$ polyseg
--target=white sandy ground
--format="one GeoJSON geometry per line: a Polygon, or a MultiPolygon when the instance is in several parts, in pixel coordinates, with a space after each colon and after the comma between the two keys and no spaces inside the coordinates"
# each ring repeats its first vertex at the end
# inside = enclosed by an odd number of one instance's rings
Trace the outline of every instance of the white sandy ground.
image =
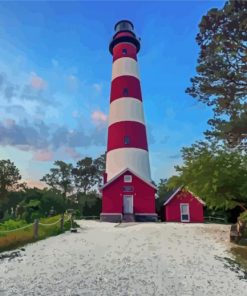
{"type": "Polygon", "coordinates": [[[62,296],[90,295],[125,296],[133,295],[138,296],[154,295],[185,296],[189,295],[200,296],[204,295],[217,296],[247,296],[247,280],[238,278],[243,274],[241,270],[236,272],[224,266],[224,262],[218,259],[225,257],[232,258],[228,251],[230,244],[228,243],[230,226],[209,224],[145,223],[115,224],[82,220],[78,222],[81,227],[78,233],[70,233],[70,232],[26,246],[21,257],[17,257],[11,260],[5,259],[0,260],[0,296],[40,295],[49,296],[57,295],[62,296]]]}

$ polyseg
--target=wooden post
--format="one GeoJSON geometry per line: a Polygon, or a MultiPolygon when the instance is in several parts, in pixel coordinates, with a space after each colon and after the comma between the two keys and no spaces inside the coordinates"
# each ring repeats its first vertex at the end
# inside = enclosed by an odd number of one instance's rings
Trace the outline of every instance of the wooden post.
{"type": "Polygon", "coordinates": [[[62,233],[64,230],[64,212],[61,216],[61,221],[60,225],[62,233]]]}
{"type": "Polygon", "coordinates": [[[36,241],[38,239],[38,235],[39,221],[38,219],[35,219],[33,229],[33,236],[36,241]]]}

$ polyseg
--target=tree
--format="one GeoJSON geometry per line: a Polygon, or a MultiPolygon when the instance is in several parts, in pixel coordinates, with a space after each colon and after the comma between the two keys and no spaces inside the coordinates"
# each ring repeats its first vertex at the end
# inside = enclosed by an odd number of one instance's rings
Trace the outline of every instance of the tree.
{"type": "Polygon", "coordinates": [[[16,190],[20,188],[22,184],[20,184],[21,176],[18,169],[15,165],[13,165],[15,164],[8,159],[6,160],[0,160],[0,199],[1,199],[5,198],[8,192],[12,190],[16,190]]]}
{"type": "Polygon", "coordinates": [[[163,212],[162,204],[163,206],[165,196],[167,195],[170,190],[167,185],[167,179],[160,179],[159,183],[157,187],[158,191],[157,192],[158,197],[155,201],[156,207],[156,211],[163,219],[163,215],[162,210],[163,212]]]}
{"type": "Polygon", "coordinates": [[[63,162],[64,161],[55,161],[54,164],[55,168],[51,168],[50,170],[51,174],[46,174],[41,180],[51,187],[51,188],[56,189],[61,191],[64,197],[66,197],[68,193],[72,192],[73,188],[72,172],[72,168],[73,168],[72,164],[63,162]]]}
{"type": "Polygon", "coordinates": [[[223,146],[213,143],[213,144],[206,142],[197,142],[190,147],[182,149],[183,165],[174,167],[179,174],[180,175],[171,177],[167,182],[168,187],[173,188],[183,185],[185,185],[192,191],[206,202],[207,206],[222,209],[230,209],[238,206],[245,210],[247,206],[247,155],[240,153],[237,151],[232,151],[223,146]]]}
{"type": "Polygon", "coordinates": [[[82,191],[85,195],[95,184],[96,186],[98,179],[98,170],[92,158],[90,157],[86,157],[83,159],[78,161],[75,168],[71,171],[74,177],[74,182],[78,193],[82,191]]]}
{"type": "Polygon", "coordinates": [[[97,177],[96,175],[97,181],[97,182],[99,186],[102,185],[103,181],[103,173],[105,172],[106,164],[106,153],[105,153],[101,155],[93,161],[94,166],[95,165],[97,172],[97,177]]]}
{"type": "Polygon", "coordinates": [[[200,51],[197,68],[197,76],[191,79],[192,85],[185,91],[200,101],[212,107],[214,115],[208,122],[212,129],[205,132],[207,139],[213,138],[224,141],[231,147],[239,147],[242,149],[247,149],[247,55],[247,1],[243,0],[231,0],[226,2],[222,9],[211,9],[201,20],[196,40],[200,47],[200,51]]]}

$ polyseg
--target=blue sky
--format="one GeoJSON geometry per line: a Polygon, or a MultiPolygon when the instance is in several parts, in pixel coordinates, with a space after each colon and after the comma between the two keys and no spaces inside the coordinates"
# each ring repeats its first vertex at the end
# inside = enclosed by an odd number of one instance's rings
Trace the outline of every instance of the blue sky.
{"type": "Polygon", "coordinates": [[[161,178],[169,177],[175,172],[174,165],[182,163],[180,149],[202,138],[207,126],[207,121],[212,114],[210,110],[185,93],[185,89],[190,85],[190,79],[194,74],[199,50],[195,40],[200,19],[210,8],[223,6],[224,1],[201,1],[122,2],[4,2],[0,4],[0,159],[10,158],[20,170],[23,177],[30,185],[39,185],[39,179],[52,167],[53,161],[59,159],[73,163],[85,156],[97,157],[106,150],[107,127],[112,59],[108,51],[108,45],[113,33],[114,24],[121,19],[129,19],[134,23],[136,32],[141,38],[141,48],[138,59],[140,71],[145,117],[147,125],[152,177],[156,182],[161,178]]]}

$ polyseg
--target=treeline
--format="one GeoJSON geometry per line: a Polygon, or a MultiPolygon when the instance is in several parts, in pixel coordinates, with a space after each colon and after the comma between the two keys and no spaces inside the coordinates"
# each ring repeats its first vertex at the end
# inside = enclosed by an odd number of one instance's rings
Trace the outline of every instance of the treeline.
{"type": "Polygon", "coordinates": [[[202,18],[199,24],[199,31],[196,38],[199,48],[199,55],[197,60],[196,75],[191,78],[191,84],[185,91],[199,103],[208,106],[214,115],[208,121],[209,128],[204,133],[206,138],[182,149],[183,164],[175,167],[177,174],[162,184],[159,190],[165,191],[169,188],[184,185],[205,201],[208,208],[224,210],[237,208],[241,211],[246,211],[247,207],[247,78],[246,74],[247,48],[246,44],[247,32],[247,2],[243,0],[231,0],[226,2],[221,9],[211,8],[202,18]]]}
{"type": "Polygon", "coordinates": [[[95,159],[87,157],[78,161],[74,167],[71,163],[66,163],[62,161],[55,161],[49,173],[42,177],[41,181],[49,185],[43,189],[35,188],[29,188],[27,184],[23,182],[19,171],[15,164],[9,160],[0,160],[0,220],[12,219],[24,219],[29,222],[37,218],[49,216],[62,213],[71,208],[76,213],[77,217],[86,216],[99,216],[101,208],[101,202],[98,187],[102,184],[103,178],[103,174],[105,167],[105,154],[95,159]]]}

